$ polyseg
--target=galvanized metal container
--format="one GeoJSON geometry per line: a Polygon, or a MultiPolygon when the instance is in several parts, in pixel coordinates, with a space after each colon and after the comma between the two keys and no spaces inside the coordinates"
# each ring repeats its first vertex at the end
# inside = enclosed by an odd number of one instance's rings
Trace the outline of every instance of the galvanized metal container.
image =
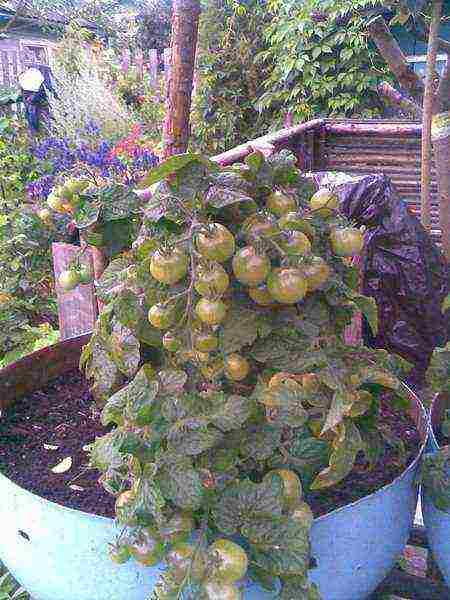
{"type": "MultiPolygon", "coordinates": [[[[143,568],[132,562],[119,566],[111,562],[107,556],[107,548],[117,532],[113,520],[67,508],[48,501],[18,486],[0,473],[0,558],[13,575],[29,592],[34,600],[147,600],[160,573],[161,568],[143,568]]],[[[413,520],[417,501],[416,472],[427,435],[426,416],[417,398],[411,393],[412,410],[422,436],[423,446],[415,461],[393,482],[367,497],[314,520],[311,537],[312,553],[318,565],[311,572],[311,578],[318,586],[324,600],[361,600],[368,597],[388,573],[405,546],[413,520]]],[[[5,408],[20,395],[43,386],[48,379],[75,367],[85,336],[35,353],[0,372],[0,387],[4,392],[1,405],[5,408]],[[19,394],[13,390],[15,381],[19,394]]],[[[275,594],[266,592],[256,585],[250,583],[245,587],[244,600],[270,600],[275,594]]]]}
{"type": "MultiPolygon", "coordinates": [[[[444,512],[436,508],[432,500],[422,487],[421,494],[421,499],[423,518],[427,533],[428,542],[434,558],[446,582],[447,586],[450,586],[450,513],[444,512]]],[[[431,411],[429,443],[426,448],[427,452],[435,452],[440,448],[434,433],[436,427],[440,424],[443,411],[443,404],[438,395],[434,400],[431,411]]]]}

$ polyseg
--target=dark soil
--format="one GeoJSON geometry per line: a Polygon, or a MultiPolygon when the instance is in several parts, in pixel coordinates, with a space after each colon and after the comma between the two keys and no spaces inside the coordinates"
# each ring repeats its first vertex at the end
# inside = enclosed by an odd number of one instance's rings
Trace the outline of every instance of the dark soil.
{"type": "Polygon", "coordinates": [[[438,429],[435,433],[436,440],[438,443],[440,447],[446,446],[450,444],[450,438],[446,436],[442,433],[441,429],[438,429]]]}
{"type": "Polygon", "coordinates": [[[100,422],[87,383],[77,370],[52,381],[46,388],[28,395],[9,410],[5,418],[0,420],[0,470],[17,484],[47,499],[66,506],[99,515],[110,516],[114,515],[114,498],[105,491],[98,482],[99,472],[91,469],[87,470],[88,454],[83,448],[105,433],[105,429],[100,422]],[[53,473],[52,468],[68,457],[72,458],[72,467],[61,475],[53,473]]]}
{"type": "MultiPolygon", "coordinates": [[[[45,388],[27,396],[10,409],[5,417],[0,420],[0,470],[17,484],[47,499],[71,508],[106,516],[114,516],[114,498],[104,490],[98,482],[99,471],[87,469],[88,455],[84,447],[106,432],[101,423],[86,381],[77,370],[54,380],[45,388]],[[59,475],[52,472],[52,468],[68,457],[72,458],[72,467],[59,475]]],[[[402,413],[391,409],[387,404],[383,408],[383,417],[397,437],[405,442],[406,456],[400,457],[397,450],[386,447],[383,457],[374,469],[369,471],[363,459],[359,458],[353,472],[338,486],[331,490],[312,493],[306,498],[316,516],[360,499],[394,480],[415,459],[420,443],[420,438],[411,420],[402,413]]]]}

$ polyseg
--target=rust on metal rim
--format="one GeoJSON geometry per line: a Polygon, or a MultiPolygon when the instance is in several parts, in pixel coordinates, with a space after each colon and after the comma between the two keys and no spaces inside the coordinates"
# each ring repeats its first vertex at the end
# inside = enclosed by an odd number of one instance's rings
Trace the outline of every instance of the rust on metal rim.
{"type": "Polygon", "coordinates": [[[53,379],[66,372],[77,368],[83,346],[89,341],[90,334],[85,334],[39,350],[9,365],[0,371],[0,413],[26,394],[40,389],[53,379]]]}

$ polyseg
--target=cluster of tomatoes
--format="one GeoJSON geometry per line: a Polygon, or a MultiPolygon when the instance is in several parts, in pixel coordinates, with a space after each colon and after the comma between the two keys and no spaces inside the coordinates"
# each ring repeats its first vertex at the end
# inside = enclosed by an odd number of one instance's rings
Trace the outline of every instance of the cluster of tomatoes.
{"type": "MultiPolygon", "coordinates": [[[[243,381],[249,373],[250,366],[246,358],[237,353],[216,357],[220,347],[218,332],[227,315],[231,302],[230,284],[233,277],[246,289],[250,298],[259,306],[293,305],[303,300],[307,293],[320,289],[330,277],[332,270],[323,257],[312,255],[312,244],[315,234],[312,218],[305,218],[305,214],[312,216],[317,214],[326,219],[335,214],[339,199],[328,190],[321,189],[311,198],[307,212],[300,212],[295,197],[282,191],[272,192],[266,199],[265,211],[252,214],[243,223],[241,229],[246,245],[238,248],[235,237],[227,227],[219,223],[201,225],[193,234],[193,248],[187,249],[181,244],[155,250],[150,261],[150,273],[154,279],[167,286],[179,285],[189,273],[191,280],[190,292],[195,291],[197,296],[191,321],[191,354],[200,365],[201,372],[208,378],[223,372],[230,381],[243,381]],[[273,264],[268,248],[275,250],[281,258],[281,267],[273,264]]],[[[176,304],[171,297],[166,301],[155,304],[149,310],[148,319],[155,328],[166,331],[163,340],[164,348],[171,353],[183,351],[182,337],[176,330],[186,328],[175,308],[176,304]]],[[[354,227],[334,227],[330,234],[331,248],[337,256],[348,257],[359,253],[363,245],[363,233],[354,227]]]]}
{"type": "MultiPolygon", "coordinates": [[[[246,575],[249,562],[246,551],[238,544],[225,538],[218,539],[205,548],[197,546],[191,539],[196,528],[196,524],[192,515],[187,512],[173,514],[157,532],[154,527],[143,527],[130,538],[124,537],[110,547],[110,558],[118,564],[122,564],[133,558],[139,563],[145,566],[155,566],[165,557],[173,578],[181,585],[188,579],[200,583],[205,596],[209,600],[239,600],[242,595],[236,583],[246,575]]],[[[268,472],[265,478],[279,477],[282,485],[283,510],[292,518],[304,524],[313,520],[313,515],[308,505],[302,501],[302,487],[300,479],[295,472],[285,469],[278,469],[268,472]]],[[[116,514],[120,521],[122,513],[133,499],[133,491],[125,491],[116,500],[116,514]]]]}

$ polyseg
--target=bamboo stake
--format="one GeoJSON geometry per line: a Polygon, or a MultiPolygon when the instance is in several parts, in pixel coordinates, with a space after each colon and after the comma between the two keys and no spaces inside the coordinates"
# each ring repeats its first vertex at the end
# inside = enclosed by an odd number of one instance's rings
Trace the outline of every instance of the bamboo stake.
{"type": "Polygon", "coordinates": [[[438,48],[438,36],[441,19],[443,4],[443,0],[435,0],[429,39],[427,58],[427,71],[426,75],[423,108],[422,141],[422,162],[421,185],[421,221],[426,230],[430,230],[431,226],[430,203],[430,190],[431,170],[432,154],[431,131],[434,103],[434,81],[438,48]]]}

